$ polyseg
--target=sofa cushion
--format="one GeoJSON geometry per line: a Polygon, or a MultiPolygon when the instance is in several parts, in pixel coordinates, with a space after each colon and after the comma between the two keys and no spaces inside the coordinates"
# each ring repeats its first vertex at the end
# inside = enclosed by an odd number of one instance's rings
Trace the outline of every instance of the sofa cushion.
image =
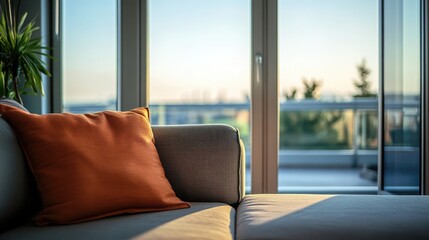
{"type": "Polygon", "coordinates": [[[0,112],[5,120],[11,125],[17,135],[30,166],[35,176],[42,199],[44,209],[36,217],[36,223],[40,225],[53,224],[64,224],[81,222],[118,214],[175,209],[187,207],[190,205],[178,199],[165,176],[154,142],[153,134],[149,122],[149,113],[147,108],[141,108],[126,112],[117,112],[109,111],[91,114],[55,114],[41,115],[31,114],[20,109],[0,104],[0,112]]]}
{"type": "Polygon", "coordinates": [[[429,239],[429,196],[390,196],[338,195],[302,195],[288,194],[286,195],[247,195],[237,209],[237,239],[287,239],[291,240],[312,239],[324,239],[328,240],[337,239],[359,240],[394,239],[429,239]]]}
{"type": "Polygon", "coordinates": [[[34,226],[30,223],[0,235],[0,239],[62,239],[66,240],[85,239],[101,239],[105,240],[112,239],[199,239],[234,239],[235,229],[235,209],[228,205],[219,203],[191,203],[191,208],[170,211],[146,213],[112,217],[84,223],[70,225],[39,227],[34,226]]]}

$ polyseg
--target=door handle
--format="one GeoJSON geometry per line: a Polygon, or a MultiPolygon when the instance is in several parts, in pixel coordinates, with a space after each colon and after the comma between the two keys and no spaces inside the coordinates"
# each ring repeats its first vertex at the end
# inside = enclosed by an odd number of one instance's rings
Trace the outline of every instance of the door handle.
{"type": "Polygon", "coordinates": [[[263,77],[262,72],[263,71],[262,68],[263,59],[261,53],[260,55],[259,53],[255,55],[255,63],[256,79],[256,83],[260,83],[261,82],[263,77]]]}

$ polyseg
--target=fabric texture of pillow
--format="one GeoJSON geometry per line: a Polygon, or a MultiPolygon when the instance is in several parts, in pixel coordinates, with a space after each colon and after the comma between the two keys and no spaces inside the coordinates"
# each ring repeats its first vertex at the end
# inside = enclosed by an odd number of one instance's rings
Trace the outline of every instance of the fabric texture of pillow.
{"type": "Polygon", "coordinates": [[[72,114],[68,113],[39,115],[29,113],[17,108],[0,104],[0,113],[15,131],[37,183],[43,203],[43,210],[35,216],[35,225],[66,224],[77,223],[119,214],[169,210],[190,207],[189,203],[184,202],[177,198],[166,176],[155,147],[153,134],[149,121],[149,108],[139,108],[125,112],[108,111],[91,114],[72,114]]]}

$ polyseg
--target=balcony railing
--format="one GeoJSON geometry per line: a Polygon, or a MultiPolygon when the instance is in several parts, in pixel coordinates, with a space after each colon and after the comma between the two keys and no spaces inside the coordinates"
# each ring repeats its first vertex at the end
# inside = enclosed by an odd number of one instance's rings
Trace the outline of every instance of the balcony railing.
{"type": "MultiPolygon", "coordinates": [[[[358,98],[350,101],[334,102],[309,100],[291,101],[282,102],[279,107],[280,111],[280,133],[279,166],[291,165],[334,166],[360,166],[366,164],[376,164],[377,160],[378,104],[377,98],[363,99],[358,98]]],[[[151,104],[151,124],[156,125],[224,123],[229,124],[239,129],[247,150],[248,159],[250,162],[250,103],[241,103],[161,104],[151,104]]],[[[111,102],[105,104],[71,104],[65,107],[65,111],[78,113],[99,111],[115,108],[115,103],[111,102]]],[[[417,99],[411,97],[401,101],[387,101],[389,110],[400,112],[406,109],[418,109],[419,104],[417,99]]],[[[418,121],[418,111],[405,111],[409,116],[411,122],[418,121]]]]}
{"type": "MultiPolygon", "coordinates": [[[[337,102],[306,100],[281,102],[279,106],[279,129],[280,133],[278,187],[279,192],[300,193],[355,193],[376,194],[377,190],[376,177],[376,171],[371,170],[377,165],[378,129],[378,102],[376,98],[368,99],[362,99],[358,98],[351,101],[337,102]],[[371,166],[369,169],[363,166],[371,166]]],[[[182,104],[150,104],[151,114],[151,123],[155,125],[224,123],[229,124],[239,129],[246,146],[247,173],[246,184],[246,190],[250,192],[250,164],[251,160],[250,127],[250,103],[216,103],[182,104]]],[[[405,97],[385,96],[385,120],[390,129],[385,131],[390,141],[389,146],[393,147],[398,152],[397,145],[401,148],[399,152],[403,156],[408,156],[416,153],[416,135],[421,131],[414,126],[419,126],[419,102],[417,97],[405,97]],[[402,146],[412,146],[406,148],[402,146]]],[[[65,111],[77,113],[93,112],[111,109],[116,109],[116,101],[105,103],[72,104],[65,106],[65,111]]]]}

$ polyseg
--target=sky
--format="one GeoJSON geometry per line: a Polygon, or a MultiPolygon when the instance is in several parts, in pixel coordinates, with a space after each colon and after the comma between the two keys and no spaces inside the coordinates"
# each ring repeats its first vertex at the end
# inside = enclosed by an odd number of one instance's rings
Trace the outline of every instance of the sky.
{"type": "Polygon", "coordinates": [[[65,103],[86,102],[105,102],[117,96],[117,0],[63,0],[61,12],[62,18],[61,30],[62,34],[62,50],[63,96],[65,103]]]}
{"type": "MultiPolygon", "coordinates": [[[[192,102],[243,101],[250,91],[251,1],[237,1],[223,0],[211,1],[191,0],[183,1],[161,0],[149,1],[150,96],[151,102],[192,102]]],[[[378,0],[280,0],[278,7],[278,39],[279,87],[280,95],[285,90],[295,87],[302,91],[302,78],[317,79],[323,82],[321,92],[323,96],[350,96],[354,93],[353,80],[357,78],[356,66],[365,58],[371,71],[372,90],[376,92],[378,88],[378,0]]]]}
{"type": "Polygon", "coordinates": [[[388,94],[405,94],[412,95],[419,94],[420,90],[420,48],[419,9],[419,0],[406,0],[402,6],[398,6],[397,1],[391,1],[386,3],[385,8],[388,9],[386,16],[386,22],[390,22],[385,31],[386,38],[390,39],[389,44],[384,45],[386,49],[385,64],[386,64],[385,69],[388,69],[385,74],[386,83],[385,84],[385,93],[388,94]],[[402,22],[395,21],[395,19],[402,19],[402,22]]]}
{"type": "Polygon", "coordinates": [[[149,5],[149,63],[150,97],[151,102],[211,102],[223,100],[228,101],[242,101],[250,91],[250,1],[242,1],[220,0],[215,1],[205,0],[189,0],[183,1],[161,0],[150,0],[149,5]]]}
{"type": "MultiPolygon", "coordinates": [[[[179,103],[244,102],[250,91],[251,35],[251,0],[148,0],[148,10],[149,30],[148,34],[150,98],[151,103],[179,103]]],[[[279,0],[278,9],[278,30],[279,90],[280,94],[294,86],[302,92],[302,78],[322,80],[321,96],[327,98],[347,98],[356,92],[352,81],[358,77],[356,67],[364,58],[371,71],[370,79],[374,93],[378,90],[379,49],[378,0],[279,0]]],[[[117,0],[63,0],[63,47],[64,97],[66,102],[87,101],[99,101],[103,102],[116,97],[117,86],[117,0]]]]}
{"type": "Polygon", "coordinates": [[[352,81],[358,78],[356,67],[364,58],[372,72],[369,77],[372,83],[372,89],[375,93],[378,88],[378,64],[379,44],[378,33],[379,29],[378,22],[378,1],[374,0],[299,0],[279,0],[279,74],[280,92],[296,87],[302,92],[303,88],[302,79],[316,79],[322,82],[321,94],[327,96],[333,95],[343,97],[351,96],[356,91],[352,81]]]}

